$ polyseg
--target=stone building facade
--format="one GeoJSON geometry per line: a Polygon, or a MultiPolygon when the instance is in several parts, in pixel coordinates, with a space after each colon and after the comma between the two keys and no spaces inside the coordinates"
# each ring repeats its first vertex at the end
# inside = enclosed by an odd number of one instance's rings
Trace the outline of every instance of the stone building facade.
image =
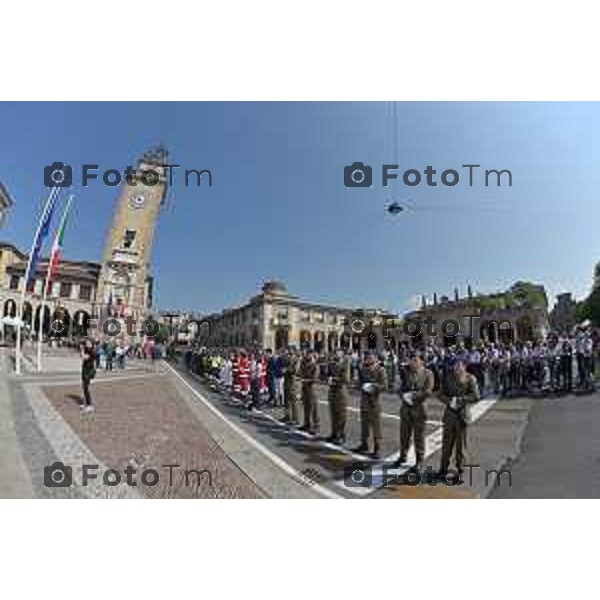
{"type": "MultiPolygon", "coordinates": [[[[90,316],[94,314],[98,279],[101,268],[101,264],[84,261],[71,261],[63,260],[49,291],[43,316],[43,335],[51,335],[51,322],[59,319],[65,327],[64,335],[87,335],[90,316]]],[[[0,242],[0,303],[2,316],[16,317],[18,313],[18,304],[21,299],[28,259],[27,255],[11,244],[0,242]]],[[[34,287],[26,293],[23,309],[23,321],[25,325],[25,335],[33,337],[37,335],[42,305],[42,294],[48,266],[48,260],[43,258],[38,265],[34,287]]],[[[2,338],[14,336],[14,329],[2,325],[2,338]]]]}
{"type": "Polygon", "coordinates": [[[362,309],[327,305],[306,301],[290,294],[282,282],[270,281],[262,286],[261,292],[241,307],[226,310],[189,321],[188,327],[196,329],[198,341],[204,345],[224,347],[244,347],[253,346],[276,349],[292,346],[320,351],[331,351],[339,347],[361,349],[381,349],[387,344],[382,335],[381,325],[382,319],[387,313],[378,309],[362,309]],[[368,334],[358,322],[352,331],[353,320],[373,324],[368,334]]]}
{"type": "MultiPolygon", "coordinates": [[[[421,335],[416,337],[416,341],[431,342],[442,345],[450,345],[460,341],[478,341],[505,342],[541,339],[547,335],[550,329],[547,307],[543,305],[533,306],[525,302],[521,303],[514,301],[509,292],[485,295],[473,295],[469,289],[466,297],[460,297],[456,288],[453,300],[446,296],[437,297],[435,293],[432,302],[428,302],[426,297],[422,298],[422,308],[405,315],[404,320],[417,320],[423,323],[428,318],[436,322],[429,331],[423,324],[421,328],[421,335]],[[448,325],[446,331],[449,335],[444,335],[442,328],[443,322],[452,322],[458,323],[458,332],[455,325],[448,325]],[[435,326],[435,336],[429,334],[435,326]]],[[[544,286],[535,286],[537,292],[545,297],[544,286]]],[[[412,339],[403,332],[402,339],[412,339]]]]}

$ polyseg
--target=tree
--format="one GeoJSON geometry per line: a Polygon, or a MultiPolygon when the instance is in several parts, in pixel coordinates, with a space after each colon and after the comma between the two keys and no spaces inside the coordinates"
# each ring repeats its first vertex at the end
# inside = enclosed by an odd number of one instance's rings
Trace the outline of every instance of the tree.
{"type": "Polygon", "coordinates": [[[510,298],[509,303],[527,308],[547,308],[548,304],[546,293],[544,287],[530,282],[518,281],[512,286],[508,292],[510,298]]]}
{"type": "Polygon", "coordinates": [[[578,304],[576,311],[578,322],[589,319],[595,326],[600,326],[600,287],[594,287],[594,288],[586,299],[578,304]]]}
{"type": "Polygon", "coordinates": [[[169,341],[169,329],[166,324],[161,323],[159,326],[159,330],[154,339],[156,343],[163,344],[169,341]]]}

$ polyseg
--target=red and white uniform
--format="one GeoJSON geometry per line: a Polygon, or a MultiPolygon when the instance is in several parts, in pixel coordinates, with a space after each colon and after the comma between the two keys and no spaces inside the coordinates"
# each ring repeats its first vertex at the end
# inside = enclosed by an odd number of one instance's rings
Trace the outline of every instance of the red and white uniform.
{"type": "Polygon", "coordinates": [[[249,358],[247,356],[241,355],[238,361],[238,377],[240,389],[240,394],[243,396],[247,396],[250,390],[250,372],[251,366],[249,358]]]}
{"type": "Polygon", "coordinates": [[[260,358],[259,365],[259,390],[261,395],[264,395],[268,393],[267,376],[267,361],[264,356],[260,358]]]}

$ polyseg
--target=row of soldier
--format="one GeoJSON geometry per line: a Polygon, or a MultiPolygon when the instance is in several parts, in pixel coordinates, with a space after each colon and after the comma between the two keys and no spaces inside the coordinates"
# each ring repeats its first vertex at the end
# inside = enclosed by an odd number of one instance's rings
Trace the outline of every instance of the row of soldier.
{"type": "MultiPolygon", "coordinates": [[[[381,394],[389,389],[385,357],[372,352],[364,353],[356,365],[352,354],[340,349],[328,356],[326,378],[323,382],[320,355],[311,350],[301,351],[291,348],[275,354],[270,350],[222,352],[203,348],[196,352],[188,350],[185,355],[186,366],[209,380],[241,401],[248,410],[264,406],[284,406],[282,422],[316,437],[321,428],[316,385],[322,382],[328,386],[328,404],[331,430],[327,442],[341,446],[346,444],[347,417],[352,388],[360,390],[360,417],[361,441],[352,451],[378,460],[381,455],[382,428],[381,423],[381,394]]],[[[465,361],[457,359],[452,362],[446,360],[444,374],[436,395],[445,406],[443,421],[444,429],[440,470],[446,473],[453,451],[458,473],[462,472],[469,406],[481,398],[476,377],[468,372],[465,361]]],[[[436,376],[426,365],[424,354],[412,352],[403,370],[397,389],[400,399],[400,454],[397,465],[405,465],[410,444],[414,442],[416,462],[412,467],[418,470],[423,468],[425,448],[426,401],[433,396],[436,376]]]]}

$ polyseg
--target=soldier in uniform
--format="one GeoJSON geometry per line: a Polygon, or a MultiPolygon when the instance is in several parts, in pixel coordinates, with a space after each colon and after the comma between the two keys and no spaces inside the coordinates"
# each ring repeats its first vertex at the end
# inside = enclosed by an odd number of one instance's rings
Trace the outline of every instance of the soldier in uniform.
{"type": "Polygon", "coordinates": [[[300,375],[302,383],[302,401],[304,416],[304,423],[300,430],[308,432],[315,436],[318,432],[320,425],[317,400],[315,394],[314,386],[318,378],[318,366],[315,354],[313,352],[307,351],[303,357],[300,366],[300,375]]]}
{"type": "Polygon", "coordinates": [[[426,414],[424,404],[426,400],[432,396],[434,385],[434,375],[430,369],[425,368],[423,359],[420,355],[416,354],[411,357],[410,365],[403,388],[400,393],[402,402],[400,412],[401,421],[400,426],[400,456],[398,460],[398,466],[406,463],[407,455],[413,435],[415,448],[416,462],[414,469],[420,473],[423,469],[423,464],[425,449],[425,432],[426,414]]]}
{"type": "Polygon", "coordinates": [[[299,358],[294,348],[290,348],[285,354],[283,358],[283,383],[285,415],[284,414],[283,422],[293,425],[299,425],[298,396],[298,392],[299,358]]]}
{"type": "Polygon", "coordinates": [[[464,362],[458,360],[453,366],[452,372],[447,379],[440,395],[440,399],[446,408],[443,417],[443,431],[441,461],[439,476],[446,477],[453,450],[455,450],[455,460],[459,478],[462,474],[464,462],[464,449],[466,445],[467,428],[470,418],[470,406],[480,400],[480,394],[475,377],[468,373],[464,362]]]}
{"type": "Polygon", "coordinates": [[[340,445],[346,442],[345,430],[346,426],[347,407],[349,398],[348,386],[351,382],[351,366],[349,358],[345,354],[343,350],[339,349],[335,354],[333,359],[329,365],[329,389],[328,398],[331,420],[331,435],[327,441],[340,445]]]}
{"type": "Polygon", "coordinates": [[[380,393],[386,389],[386,377],[385,370],[372,353],[368,352],[359,370],[359,380],[361,387],[360,419],[361,423],[361,444],[354,451],[362,454],[368,452],[370,435],[372,430],[374,443],[372,457],[377,460],[380,456],[381,428],[381,408],[380,393]]]}

